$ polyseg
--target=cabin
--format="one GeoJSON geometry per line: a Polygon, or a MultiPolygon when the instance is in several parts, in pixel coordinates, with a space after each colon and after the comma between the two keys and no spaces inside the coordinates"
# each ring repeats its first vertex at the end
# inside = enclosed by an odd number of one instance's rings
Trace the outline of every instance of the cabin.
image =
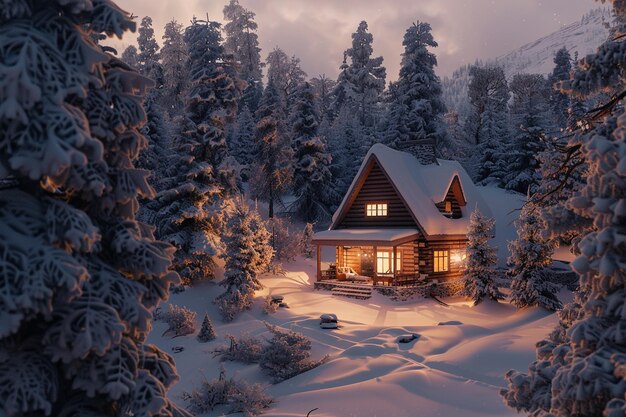
{"type": "MultiPolygon", "coordinates": [[[[493,215],[467,173],[458,162],[436,159],[431,163],[421,162],[411,154],[395,150],[377,143],[368,152],[340,205],[334,214],[329,229],[314,234],[313,241],[317,248],[317,281],[342,280],[368,282],[373,284],[398,286],[457,280],[462,277],[466,257],[467,235],[470,214],[476,207],[487,216],[493,215]],[[334,261],[322,262],[322,250],[326,247],[334,248],[334,261]]],[[[333,252],[327,248],[324,253],[333,252]]]]}

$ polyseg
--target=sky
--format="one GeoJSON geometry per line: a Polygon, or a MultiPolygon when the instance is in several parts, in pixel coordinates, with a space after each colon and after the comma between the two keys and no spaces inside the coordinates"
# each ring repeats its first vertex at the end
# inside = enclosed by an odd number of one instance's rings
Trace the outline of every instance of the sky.
{"type": "MultiPolygon", "coordinates": [[[[344,52],[351,44],[351,36],[361,20],[367,21],[374,38],[373,46],[375,56],[383,55],[388,81],[397,79],[403,47],[402,40],[405,31],[415,21],[426,21],[432,25],[434,38],[440,45],[433,50],[438,59],[437,73],[441,76],[448,76],[461,65],[499,56],[557,30],[562,26],[578,20],[587,12],[600,4],[591,0],[239,0],[241,5],[255,13],[263,61],[273,48],[280,47],[289,55],[300,57],[302,67],[310,77],[325,74],[333,79],[337,76],[344,52]]],[[[229,0],[116,0],[119,6],[138,17],[138,23],[145,14],[153,18],[157,39],[160,44],[163,26],[173,18],[187,26],[193,16],[204,17],[208,14],[211,20],[223,21],[222,8],[229,0]]],[[[135,41],[135,35],[131,34],[113,44],[121,50],[135,41]]]]}

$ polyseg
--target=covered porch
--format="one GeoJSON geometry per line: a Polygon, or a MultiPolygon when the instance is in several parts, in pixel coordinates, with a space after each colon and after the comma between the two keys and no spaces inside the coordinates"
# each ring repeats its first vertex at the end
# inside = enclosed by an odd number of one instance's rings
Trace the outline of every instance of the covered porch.
{"type": "Polygon", "coordinates": [[[318,232],[313,238],[317,251],[317,281],[357,282],[366,285],[387,285],[392,286],[415,285],[425,281],[429,277],[419,272],[418,247],[419,230],[412,228],[398,228],[396,229],[341,229],[318,232]],[[334,261],[322,260],[322,247],[333,247],[335,252],[334,261]]]}

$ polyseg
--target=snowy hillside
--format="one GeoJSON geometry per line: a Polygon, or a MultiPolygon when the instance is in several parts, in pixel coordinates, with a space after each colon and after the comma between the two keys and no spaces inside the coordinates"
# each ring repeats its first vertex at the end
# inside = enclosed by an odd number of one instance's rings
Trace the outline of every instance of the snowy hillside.
{"type": "MultiPolygon", "coordinates": [[[[562,27],[561,29],[506,54],[488,61],[503,66],[508,79],[519,73],[538,73],[546,75],[550,73],[554,66],[553,59],[557,50],[563,47],[567,48],[573,58],[577,55],[581,58],[593,52],[608,37],[608,29],[605,24],[611,21],[610,9],[605,8],[598,8],[584,15],[581,20],[562,27]]],[[[451,77],[445,77],[442,83],[444,99],[448,108],[464,115],[464,106],[467,106],[467,88],[469,81],[469,65],[465,65],[456,70],[451,77]]]]}

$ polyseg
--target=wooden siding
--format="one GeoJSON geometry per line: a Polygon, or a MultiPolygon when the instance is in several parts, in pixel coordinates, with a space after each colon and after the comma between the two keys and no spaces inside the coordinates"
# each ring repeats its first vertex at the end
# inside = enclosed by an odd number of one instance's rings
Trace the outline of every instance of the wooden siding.
{"type": "Polygon", "coordinates": [[[337,226],[336,229],[349,228],[385,227],[387,228],[400,227],[416,227],[415,221],[404,203],[389,180],[379,166],[375,160],[371,169],[364,182],[360,188],[354,200],[343,218],[337,226]],[[366,216],[366,203],[387,203],[388,207],[388,216],[372,217],[366,216]]]}
{"type": "Polygon", "coordinates": [[[455,176],[445,198],[442,202],[436,204],[437,207],[442,214],[445,214],[445,209],[446,201],[451,201],[451,206],[452,212],[450,217],[454,219],[462,218],[462,214],[461,205],[466,205],[464,198],[461,188],[459,178],[455,176]]]}
{"type": "Polygon", "coordinates": [[[463,276],[463,267],[459,264],[450,260],[448,272],[434,272],[433,257],[435,250],[446,250],[450,251],[458,250],[465,251],[467,247],[467,240],[465,239],[438,241],[427,241],[424,239],[419,239],[416,248],[416,259],[418,259],[419,273],[427,274],[429,279],[437,279],[441,281],[445,281],[458,279],[463,276]]]}

